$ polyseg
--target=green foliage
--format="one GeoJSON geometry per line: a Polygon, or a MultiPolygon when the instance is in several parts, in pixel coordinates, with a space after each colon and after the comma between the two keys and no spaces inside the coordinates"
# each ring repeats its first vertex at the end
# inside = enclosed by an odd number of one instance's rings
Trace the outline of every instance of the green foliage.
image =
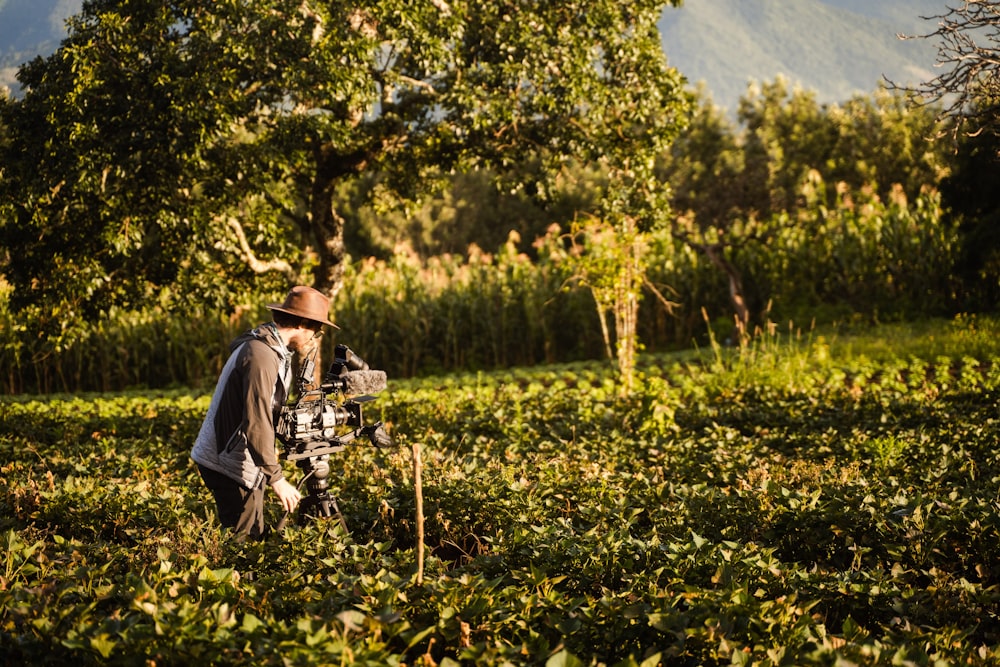
{"type": "MultiPolygon", "coordinates": [[[[426,260],[403,250],[384,261],[371,258],[349,264],[347,283],[335,302],[334,317],[342,329],[324,341],[328,359],[335,343],[347,343],[394,377],[607,357],[607,348],[592,293],[577,287],[580,267],[572,262],[561,230],[554,227],[528,249],[515,233],[493,254],[472,246],[465,256],[444,255],[426,260]]],[[[962,303],[962,286],[951,276],[960,249],[956,232],[942,216],[937,195],[929,192],[910,202],[897,193],[885,202],[869,191],[839,192],[837,206],[828,209],[816,202],[792,225],[786,216],[729,229],[729,237],[764,236],[772,240],[766,247],[752,242],[728,251],[729,260],[745,268],[772,320],[830,324],[946,315],[962,303]]],[[[234,310],[193,307],[179,314],[165,308],[134,312],[114,310],[96,324],[59,343],[39,335],[49,321],[11,312],[0,290],[0,364],[6,393],[100,390],[134,387],[197,386],[214,381],[231,338],[269,315],[263,305],[281,299],[280,291],[247,295],[234,310]]],[[[703,254],[662,228],[642,234],[647,272],[636,327],[639,340],[648,351],[683,348],[706,341],[706,315],[720,341],[735,340],[726,280],[703,254]]],[[[595,263],[588,278],[613,298],[615,289],[605,264],[595,263]]],[[[825,183],[815,179],[810,185],[819,201],[827,196],[825,183]]],[[[606,261],[608,244],[602,244],[589,259],[606,261]]],[[[609,328],[609,342],[616,346],[622,336],[609,328]]],[[[705,233],[711,241],[720,231],[710,227],[705,233]]]]}
{"type": "Polygon", "coordinates": [[[687,100],[680,75],[666,65],[655,25],[667,0],[533,3],[497,2],[485,7],[460,0],[412,3],[401,0],[350,3],[273,0],[250,3],[180,0],[168,2],[85,2],[60,49],[21,68],[23,98],[0,105],[6,137],[2,145],[4,218],[0,218],[0,243],[10,251],[1,270],[14,286],[13,309],[51,317],[45,334],[55,337],[57,324],[99,320],[111,307],[234,305],[246,289],[279,291],[290,282],[310,282],[331,294],[341,287],[345,268],[344,221],[337,193],[363,193],[378,211],[418,202],[455,172],[483,170],[514,192],[531,180],[541,201],[565,164],[620,168],[630,159],[645,163],[650,151],[661,150],[683,124],[687,100]]]}
{"type": "Polygon", "coordinates": [[[385,210],[366,204],[362,193],[345,191],[340,194],[343,202],[340,208],[348,222],[347,247],[351,256],[387,259],[401,248],[425,259],[442,255],[464,254],[472,244],[487,250],[501,247],[512,233],[527,241],[542,237],[553,223],[567,228],[581,211],[596,211],[604,178],[598,170],[589,170],[571,163],[549,185],[538,181],[539,165],[522,165],[522,182],[511,184],[512,191],[504,191],[494,182],[496,175],[484,170],[455,174],[440,191],[426,198],[419,207],[385,210]]]}
{"type": "Polygon", "coordinates": [[[610,368],[589,363],[395,381],[376,403],[401,446],[382,453],[358,446],[338,457],[337,491],[352,533],[346,536],[333,521],[294,527],[257,544],[229,543],[214,524],[209,497],[186,455],[208,403],[206,395],[140,393],[0,401],[0,510],[0,649],[8,660],[29,664],[431,664],[871,664],[998,664],[1000,587],[990,557],[1000,546],[996,503],[1000,464],[995,448],[998,324],[991,319],[966,319],[826,338],[773,331],[745,348],[640,358],[643,380],[631,396],[621,399],[610,368]],[[416,584],[413,484],[408,453],[414,442],[422,447],[428,559],[423,584],[416,584]]]}
{"type": "MultiPolygon", "coordinates": [[[[586,357],[600,350],[600,337],[594,322],[593,303],[585,293],[563,291],[569,273],[555,258],[535,263],[518,248],[516,234],[495,254],[485,253],[473,246],[466,257],[446,255],[425,261],[402,251],[388,261],[366,260],[352,266],[335,318],[344,333],[335,337],[348,339],[368,359],[398,375],[412,375],[454,369],[493,368],[586,357]]],[[[542,244],[538,251],[547,257],[557,249],[542,244]]],[[[546,243],[558,243],[553,236],[546,243]]]]}
{"type": "MultiPolygon", "coordinates": [[[[680,212],[690,211],[702,226],[728,226],[739,220],[770,218],[785,213],[792,215],[814,206],[816,199],[802,196],[802,188],[816,173],[824,181],[851,191],[872,187],[880,198],[887,198],[899,187],[908,198],[916,198],[925,188],[938,186],[954,159],[949,144],[931,140],[943,128],[932,107],[914,107],[902,93],[880,90],[868,95],[857,95],[840,104],[820,105],[814,93],[790,88],[786,80],[780,79],[749,88],[741,101],[736,124],[703,98],[688,130],[673,146],[660,167],[663,178],[673,186],[672,201],[680,212]]],[[[833,190],[818,202],[831,208],[837,204],[833,190]]]]}
{"type": "Polygon", "coordinates": [[[621,389],[626,394],[632,391],[634,381],[635,359],[639,346],[637,327],[642,291],[645,283],[648,257],[647,233],[641,232],[639,222],[627,215],[620,218],[618,224],[610,225],[601,220],[591,220],[584,224],[575,226],[570,236],[571,247],[564,260],[570,268],[572,279],[587,288],[594,299],[608,359],[616,363],[620,374],[621,389]],[[612,354],[612,339],[616,350],[612,354]],[[609,327],[608,320],[612,320],[613,328],[609,327]]]}
{"type": "Polygon", "coordinates": [[[106,317],[86,328],[77,330],[70,336],[47,338],[39,335],[40,328],[51,323],[47,317],[36,318],[10,312],[8,303],[0,296],[0,353],[5,375],[3,379],[6,393],[52,393],[62,391],[108,391],[132,387],[193,387],[214,383],[226,359],[228,346],[234,336],[268,316],[263,309],[264,300],[252,310],[239,307],[230,314],[193,308],[176,314],[159,308],[131,312],[112,309],[106,317]]]}
{"type": "MultiPolygon", "coordinates": [[[[707,101],[701,101],[688,132],[661,158],[660,177],[674,188],[669,199],[679,214],[673,225],[674,233],[718,269],[729,290],[731,303],[725,310],[735,316],[738,339],[773,302],[782,315],[810,318],[832,299],[812,291],[832,278],[835,283],[818,289],[832,289],[848,310],[881,313],[899,306],[894,286],[900,279],[921,282],[893,257],[909,255],[908,239],[924,248],[936,247],[932,257],[921,258],[951,276],[957,273],[960,243],[952,224],[941,224],[942,212],[936,190],[954,160],[943,142],[930,141],[943,127],[932,107],[914,107],[902,93],[880,90],[869,96],[857,96],[840,105],[819,105],[813,93],[790,89],[780,77],[772,83],[751,87],[741,101],[737,126],[707,101]],[[926,234],[936,239],[929,245],[912,237],[926,234]]],[[[981,290],[982,274],[962,284],[957,280],[931,281],[904,310],[949,308],[981,290]]],[[[692,304],[715,313],[714,300],[703,299],[692,304]]]]}
{"type": "Polygon", "coordinates": [[[762,294],[774,304],[779,316],[797,319],[824,304],[838,303],[845,311],[878,315],[894,312],[944,313],[955,306],[963,289],[954,274],[962,245],[957,231],[942,213],[939,193],[924,191],[911,201],[898,186],[884,200],[870,188],[855,190],[839,187],[835,193],[814,173],[802,193],[813,205],[801,209],[794,222],[783,214],[758,225],[737,226],[734,235],[758,233],[769,241],[766,247],[751,242],[732,254],[753,277],[762,294]],[[776,261],[771,247],[796,249],[794,260],[789,252],[785,261],[776,261]],[[821,203],[832,196],[837,197],[837,204],[828,208],[821,203]]]}
{"type": "MultiPolygon", "coordinates": [[[[968,287],[966,300],[972,310],[979,304],[990,308],[1000,296],[1000,282],[997,278],[1000,265],[1000,205],[996,189],[991,186],[1000,175],[1000,136],[991,132],[985,132],[970,136],[959,136],[953,168],[941,185],[943,205],[955,218],[961,232],[962,247],[961,258],[957,268],[958,275],[968,287]]],[[[987,100],[979,100],[976,105],[988,107],[994,106],[987,100]]]]}

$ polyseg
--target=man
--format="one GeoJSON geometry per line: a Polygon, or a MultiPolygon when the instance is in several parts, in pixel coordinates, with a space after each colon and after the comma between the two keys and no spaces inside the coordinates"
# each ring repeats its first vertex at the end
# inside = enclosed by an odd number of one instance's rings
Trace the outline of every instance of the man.
{"type": "Polygon", "coordinates": [[[296,286],[289,291],[283,303],[268,305],[274,320],[238,336],[231,345],[231,353],[218,380],[209,409],[191,452],[206,485],[214,495],[222,527],[232,529],[238,540],[259,539],[264,535],[264,505],[265,485],[270,486],[286,511],[293,512],[301,500],[301,494],[283,475],[276,448],[275,424],[288,395],[291,378],[291,360],[294,352],[308,350],[317,343],[324,325],[338,328],[328,319],[329,299],[319,291],[305,286],[296,286]]]}

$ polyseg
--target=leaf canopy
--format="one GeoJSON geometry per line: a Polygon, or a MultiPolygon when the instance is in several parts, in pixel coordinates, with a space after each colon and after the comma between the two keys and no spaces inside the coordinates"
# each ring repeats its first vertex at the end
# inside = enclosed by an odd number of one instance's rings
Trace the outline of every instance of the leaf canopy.
{"type": "Polygon", "coordinates": [[[334,294],[342,281],[345,246],[336,187],[363,176],[376,184],[367,193],[386,206],[421,198],[458,170],[489,169],[513,189],[548,178],[569,162],[601,165],[612,170],[651,162],[684,125],[691,103],[680,74],[667,65],[656,28],[664,0],[561,0],[541,3],[507,0],[483,4],[452,0],[391,0],[356,2],[201,0],[92,0],[71,20],[69,36],[53,55],[27,63],[18,74],[25,96],[3,103],[1,113],[4,205],[0,241],[9,251],[1,270],[15,287],[14,306],[46,309],[62,318],[96,319],[110,307],[197,300],[220,305],[250,289],[283,289],[288,282],[305,281],[334,294]],[[539,172],[527,173],[527,164],[543,166],[539,172]]]}

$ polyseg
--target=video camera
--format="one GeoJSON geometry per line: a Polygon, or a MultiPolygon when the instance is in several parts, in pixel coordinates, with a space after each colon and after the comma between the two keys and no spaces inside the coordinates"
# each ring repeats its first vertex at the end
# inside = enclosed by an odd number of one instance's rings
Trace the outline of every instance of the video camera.
{"type": "MultiPolygon", "coordinates": [[[[277,437],[284,447],[281,457],[296,464],[306,473],[300,485],[305,482],[308,492],[299,505],[300,522],[308,518],[337,516],[346,532],[346,525],[335,500],[328,491],[330,469],[329,455],[344,450],[347,445],[363,437],[376,447],[386,447],[394,444],[381,421],[365,425],[363,414],[363,405],[375,399],[371,394],[386,389],[385,371],[371,370],[366,362],[345,345],[336,345],[334,361],[317,388],[315,384],[315,351],[303,360],[296,387],[298,397],[294,404],[283,406],[276,428],[277,437]]],[[[283,528],[286,516],[279,524],[278,529],[283,528]]]]}

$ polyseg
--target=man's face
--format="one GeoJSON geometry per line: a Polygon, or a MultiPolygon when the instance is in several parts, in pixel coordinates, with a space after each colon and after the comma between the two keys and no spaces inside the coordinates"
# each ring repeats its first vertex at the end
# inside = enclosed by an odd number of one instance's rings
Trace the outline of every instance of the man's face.
{"type": "Polygon", "coordinates": [[[311,322],[305,321],[295,328],[293,333],[288,339],[287,345],[289,349],[298,352],[310,352],[318,345],[323,334],[323,326],[316,322],[311,322]]]}

